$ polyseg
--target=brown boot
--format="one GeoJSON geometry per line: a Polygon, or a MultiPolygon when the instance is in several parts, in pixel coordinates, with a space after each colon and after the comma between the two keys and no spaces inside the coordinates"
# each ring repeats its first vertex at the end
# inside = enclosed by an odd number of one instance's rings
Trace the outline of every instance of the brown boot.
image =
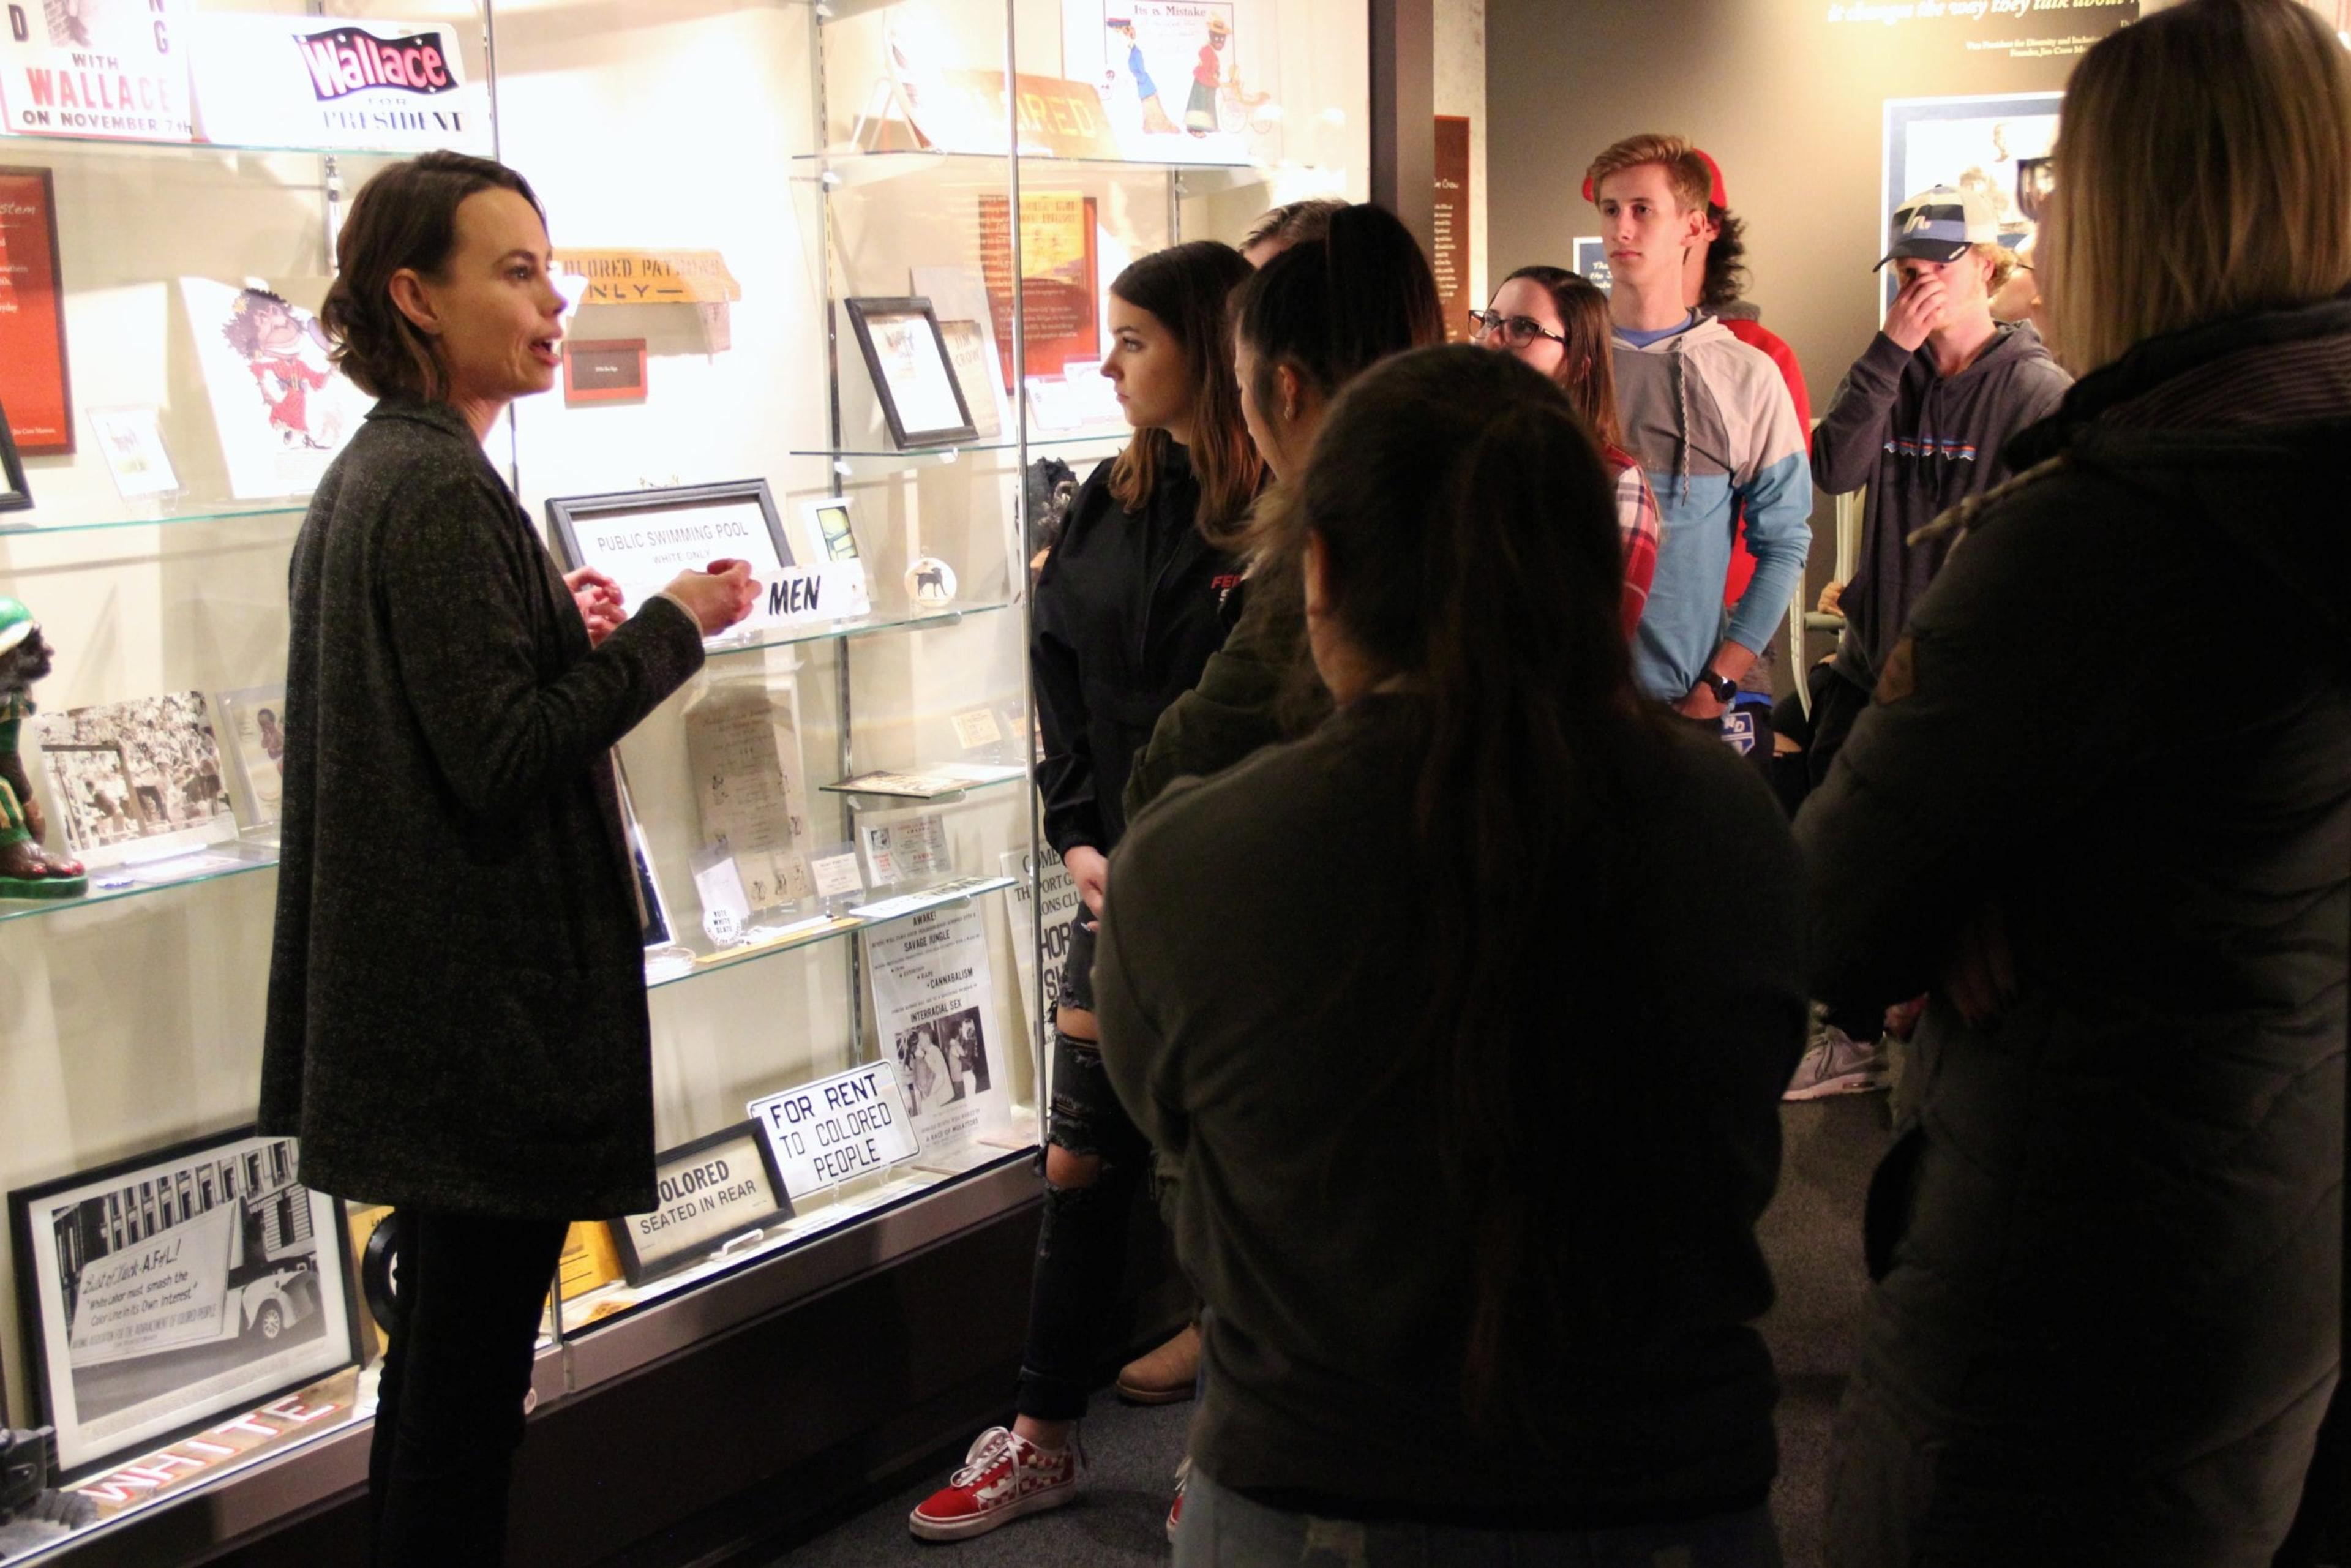
{"type": "Polygon", "coordinates": [[[1118,1396],[1131,1404],[1152,1406],[1177,1403],[1194,1397],[1200,1356],[1200,1335],[1196,1324],[1188,1324],[1171,1340],[1123,1367],[1115,1382],[1118,1396]]]}

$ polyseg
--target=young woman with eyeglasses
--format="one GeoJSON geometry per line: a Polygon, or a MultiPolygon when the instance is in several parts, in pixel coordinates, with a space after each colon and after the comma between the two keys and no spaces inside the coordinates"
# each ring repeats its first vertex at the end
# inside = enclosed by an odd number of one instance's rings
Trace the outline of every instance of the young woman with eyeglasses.
{"type": "Polygon", "coordinates": [[[1473,340],[1487,348],[1508,352],[1549,377],[1564,390],[1597,441],[1613,484],[1625,563],[1622,613],[1625,635],[1631,639],[1641,619],[1656,565],[1661,526],[1657,505],[1638,460],[1622,447],[1612,367],[1611,331],[1606,296],[1582,276],[1556,267],[1535,266],[1520,268],[1504,280],[1486,310],[1468,312],[1473,340]]]}

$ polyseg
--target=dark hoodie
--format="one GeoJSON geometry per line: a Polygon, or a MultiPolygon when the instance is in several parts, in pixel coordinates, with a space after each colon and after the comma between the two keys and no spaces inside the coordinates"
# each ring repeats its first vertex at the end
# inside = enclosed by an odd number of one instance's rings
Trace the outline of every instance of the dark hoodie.
{"type": "Polygon", "coordinates": [[[2266,1568],[2293,1513],[2340,1355],[2346,976],[2351,956],[2351,299],[2152,339],[2086,379],[2006,453],[2021,477],[1959,512],[1949,562],[1889,654],[1875,699],[1795,824],[1811,872],[1815,992],[1885,1003],[1928,990],[1979,912],[1995,913],[2013,963],[2014,992],[1995,1019],[1971,1026],[1936,991],[1908,1070],[1924,1087],[1873,1182],[1865,1228],[1874,1288],[1829,1487],[1830,1563],[2101,1563],[2155,1568],[2266,1568]]]}
{"type": "Polygon", "coordinates": [[[1860,551],[1840,602],[1848,625],[1839,649],[1837,671],[1865,689],[1873,684],[1887,650],[1942,564],[1948,539],[1907,543],[1912,534],[1957,505],[2009,477],[2001,452],[2008,439],[2053,412],[2072,382],[2030,324],[2001,324],[1994,341],[1964,370],[1948,378],[1938,371],[1931,345],[1908,352],[1882,332],[1845,375],[1813,437],[1810,462],[1816,489],[1837,495],[1867,486],[1860,551]]]}

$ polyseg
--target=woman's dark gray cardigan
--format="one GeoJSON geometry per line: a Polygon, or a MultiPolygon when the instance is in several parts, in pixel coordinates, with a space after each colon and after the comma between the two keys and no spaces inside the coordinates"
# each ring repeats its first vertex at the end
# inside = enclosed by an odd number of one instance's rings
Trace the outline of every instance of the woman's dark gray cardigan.
{"type": "Polygon", "coordinates": [[[493,1216],[567,1219],[613,1216],[653,1207],[653,1115],[641,929],[610,748],[702,664],[699,628],[679,604],[657,597],[594,650],[556,567],[461,414],[445,403],[385,398],[319,486],[293,551],[280,877],[263,1061],[261,1130],[298,1135],[308,1185],[348,1197],[493,1216]]]}

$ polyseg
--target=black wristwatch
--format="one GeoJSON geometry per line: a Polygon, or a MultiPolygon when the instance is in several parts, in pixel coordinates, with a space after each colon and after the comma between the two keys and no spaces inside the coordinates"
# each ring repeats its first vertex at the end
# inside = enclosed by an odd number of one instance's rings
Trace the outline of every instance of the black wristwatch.
{"type": "Polygon", "coordinates": [[[1701,687],[1707,690],[1719,702],[1727,706],[1735,701],[1740,690],[1738,683],[1708,668],[1699,673],[1693,689],[1701,687]]]}

